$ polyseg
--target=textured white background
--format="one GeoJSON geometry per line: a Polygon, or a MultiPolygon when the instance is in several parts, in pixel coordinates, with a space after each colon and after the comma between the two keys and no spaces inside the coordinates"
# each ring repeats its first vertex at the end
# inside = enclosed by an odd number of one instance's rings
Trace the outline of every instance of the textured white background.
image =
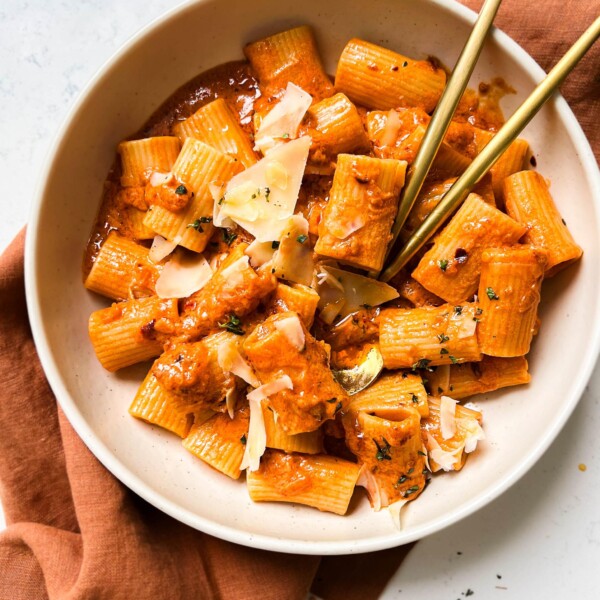
{"type": "MultiPolygon", "coordinates": [[[[482,511],[445,531],[419,542],[388,587],[383,597],[431,600],[462,599],[470,588],[475,598],[508,599],[539,598],[598,598],[595,581],[600,558],[600,371],[598,367],[573,417],[546,455],[515,487],[482,511]],[[584,473],[578,469],[579,462],[588,465],[584,473]]],[[[54,135],[78,92],[96,71],[129,36],[176,3],[168,0],[2,0],[0,7],[0,179],[3,189],[0,198],[0,250],[4,249],[26,221],[37,178],[54,135]]],[[[0,529],[3,523],[0,509],[0,529]]]]}

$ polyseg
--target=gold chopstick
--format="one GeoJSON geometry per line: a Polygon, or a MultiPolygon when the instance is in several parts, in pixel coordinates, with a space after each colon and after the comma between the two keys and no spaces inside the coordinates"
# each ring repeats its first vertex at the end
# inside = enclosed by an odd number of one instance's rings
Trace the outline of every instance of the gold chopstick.
{"type": "Polygon", "coordinates": [[[574,44],[508,120],[443,197],[436,207],[413,234],[402,249],[400,253],[382,273],[380,277],[381,281],[389,281],[418,251],[445,221],[466,197],[471,190],[494,164],[561,84],[575,66],[600,36],[600,16],[593,23],[574,44]]]}
{"type": "Polygon", "coordinates": [[[457,61],[447,84],[430,121],[416,157],[408,174],[407,181],[401,196],[397,213],[392,229],[392,239],[388,247],[388,256],[392,250],[409,213],[413,206],[449,126],[457,106],[465,90],[483,47],[486,38],[502,0],[486,0],[468,39],[457,61]]]}

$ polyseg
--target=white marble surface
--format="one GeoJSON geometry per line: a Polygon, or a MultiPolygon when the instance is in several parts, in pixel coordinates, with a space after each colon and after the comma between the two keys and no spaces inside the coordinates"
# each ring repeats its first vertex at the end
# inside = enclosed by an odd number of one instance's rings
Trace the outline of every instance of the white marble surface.
{"type": "MultiPolygon", "coordinates": [[[[480,512],[445,531],[419,542],[383,594],[384,599],[403,598],[430,600],[462,599],[470,588],[476,598],[500,598],[504,599],[577,597],[586,599],[598,597],[594,574],[600,559],[600,389],[600,371],[598,367],[582,400],[569,423],[543,459],[514,488],[480,512]],[[578,469],[579,462],[588,465],[585,473],[578,469]]],[[[97,69],[131,34],[176,3],[165,0],[31,0],[2,0],[0,10],[0,176],[4,192],[0,198],[0,250],[4,249],[26,221],[36,182],[51,141],[74,98],[97,69]]]]}

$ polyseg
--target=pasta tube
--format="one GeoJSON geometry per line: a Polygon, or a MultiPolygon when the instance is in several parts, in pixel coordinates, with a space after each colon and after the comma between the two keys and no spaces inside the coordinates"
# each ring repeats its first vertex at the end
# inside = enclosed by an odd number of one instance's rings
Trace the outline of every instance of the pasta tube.
{"type": "Polygon", "coordinates": [[[460,306],[443,305],[438,307],[426,307],[410,309],[383,309],[380,316],[380,335],[379,344],[385,367],[390,369],[401,368],[424,368],[442,365],[482,360],[476,333],[476,317],[478,306],[474,303],[467,303],[460,306]]]}
{"type": "Polygon", "coordinates": [[[447,395],[459,400],[477,394],[490,392],[501,388],[529,383],[531,378],[528,372],[528,364],[524,356],[509,358],[500,358],[484,356],[480,362],[438,367],[435,371],[428,374],[428,384],[431,394],[435,396],[447,395]]]}
{"type": "Polygon", "coordinates": [[[208,416],[212,416],[212,411],[202,413],[197,411],[175,394],[164,389],[159,383],[151,370],[150,370],[140,387],[129,409],[131,415],[146,422],[163,428],[183,438],[187,436],[190,429],[195,420],[200,421],[208,416]]]}
{"type": "Polygon", "coordinates": [[[93,312],[89,320],[89,336],[98,359],[105,369],[113,371],[156,357],[162,352],[165,339],[174,332],[178,317],[177,300],[164,300],[157,297],[148,297],[114,304],[110,307],[93,312]]]}
{"type": "Polygon", "coordinates": [[[286,87],[289,81],[294,83],[312,96],[316,102],[333,95],[333,86],[322,65],[313,33],[309,26],[301,26],[271,36],[249,44],[244,49],[244,54],[251,64],[258,77],[263,95],[267,99],[273,96],[278,96],[286,87]]]}
{"type": "Polygon", "coordinates": [[[187,119],[176,124],[172,129],[183,143],[187,137],[192,137],[201,141],[221,152],[231,156],[240,161],[246,169],[258,161],[249,138],[240,125],[238,120],[229,107],[224,99],[218,98],[202,107],[187,119]]]}
{"type": "Polygon", "coordinates": [[[481,254],[486,247],[503,246],[515,244],[527,230],[524,226],[485,202],[477,194],[470,194],[467,199],[448,224],[435,238],[433,247],[422,258],[411,275],[428,290],[449,302],[460,303],[472,297],[477,290],[481,268],[481,254]]]}
{"type": "Polygon", "coordinates": [[[319,428],[324,421],[335,417],[336,413],[344,408],[348,400],[347,394],[334,378],[329,366],[328,355],[329,347],[324,343],[316,340],[301,322],[295,312],[274,314],[257,326],[244,341],[243,346],[246,355],[262,384],[272,383],[287,375],[291,385],[269,396],[264,402],[277,413],[277,422],[285,432],[291,435],[313,431],[319,428]]]}
{"type": "Polygon", "coordinates": [[[295,452],[307,454],[317,454],[323,452],[322,433],[321,429],[310,432],[293,435],[287,434],[276,421],[274,412],[264,404],[262,406],[264,423],[266,434],[266,447],[270,448],[283,450],[287,453],[295,452]]]}
{"type": "Polygon", "coordinates": [[[235,412],[233,420],[226,414],[217,414],[205,421],[194,425],[184,441],[182,446],[215,469],[233,479],[238,479],[241,474],[240,467],[244,454],[249,424],[249,409],[245,407],[235,412]]]}
{"type": "Polygon", "coordinates": [[[267,501],[290,502],[311,506],[320,510],[342,515],[346,513],[361,469],[354,463],[327,455],[314,455],[288,454],[268,449],[261,459],[260,469],[253,472],[248,471],[246,477],[249,496],[255,502],[267,501]]]}
{"type": "Polygon", "coordinates": [[[363,156],[340,154],[338,160],[329,201],[324,211],[319,228],[319,238],[314,248],[317,253],[356,267],[368,270],[378,271],[382,268],[388,243],[391,238],[391,227],[396,214],[399,195],[404,182],[406,163],[390,159],[380,159],[363,156]]]}
{"type": "Polygon", "coordinates": [[[346,434],[346,443],[351,452],[356,456],[362,468],[362,473],[372,506],[377,510],[400,500],[413,500],[423,491],[426,481],[426,473],[420,427],[420,416],[416,409],[401,405],[395,408],[382,407],[377,399],[372,407],[361,410],[352,402],[342,420],[346,434]]]}
{"type": "Polygon", "coordinates": [[[504,195],[507,211],[510,216],[528,228],[523,240],[534,247],[546,250],[548,257],[546,277],[550,277],[566,266],[579,259],[582,254],[582,249],[577,245],[562,218],[550,193],[547,183],[541,175],[534,171],[522,171],[507,178],[504,182],[504,195]]]}
{"type": "Polygon", "coordinates": [[[169,173],[179,154],[180,146],[178,138],[170,136],[162,136],[121,142],[118,147],[118,153],[120,153],[122,170],[121,185],[125,187],[144,185],[153,172],[169,173]]]}
{"type": "Polygon", "coordinates": [[[388,414],[394,414],[401,405],[417,410],[421,417],[429,415],[427,395],[422,379],[418,374],[403,372],[389,372],[383,374],[377,381],[352,397],[350,407],[352,411],[376,412],[380,417],[384,417],[388,414]]]}
{"type": "Polygon", "coordinates": [[[303,122],[300,134],[310,135],[312,142],[309,158],[313,162],[324,162],[334,159],[339,154],[343,153],[369,151],[370,145],[361,118],[357,109],[344,94],[338,93],[315,104],[309,109],[303,122]]]}
{"type": "Polygon", "coordinates": [[[115,300],[123,300],[131,297],[136,298],[155,294],[154,286],[159,273],[157,266],[148,259],[148,248],[119,235],[113,231],[109,235],[102,246],[85,281],[85,288],[115,300]]]}
{"type": "Polygon", "coordinates": [[[368,108],[386,110],[401,107],[421,107],[427,112],[433,111],[445,86],[446,76],[443,70],[426,61],[416,61],[389,50],[359,39],[353,38],[346,46],[338,63],[335,82],[336,90],[344,93],[354,102],[368,108]]]}
{"type": "Polygon", "coordinates": [[[210,222],[196,228],[193,224],[207,217],[212,218],[214,201],[209,189],[210,184],[215,182],[226,183],[239,169],[239,162],[200,141],[193,138],[187,138],[172,169],[173,174],[194,196],[183,210],[174,212],[158,205],[151,206],[144,220],[145,225],[168,240],[196,252],[203,252],[214,230],[213,226],[210,222]]]}
{"type": "Polygon", "coordinates": [[[546,252],[523,245],[508,248],[496,248],[486,249],[482,255],[482,269],[478,297],[482,312],[478,332],[481,351],[486,355],[504,357],[524,356],[529,350],[536,323],[542,281],[547,260],[546,252]]]}

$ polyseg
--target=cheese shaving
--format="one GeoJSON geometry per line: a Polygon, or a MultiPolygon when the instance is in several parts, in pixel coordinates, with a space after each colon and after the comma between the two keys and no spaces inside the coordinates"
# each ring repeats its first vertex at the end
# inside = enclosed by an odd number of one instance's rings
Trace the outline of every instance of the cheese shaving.
{"type": "Polygon", "coordinates": [[[443,439],[446,440],[452,438],[456,433],[457,428],[455,415],[457,402],[451,398],[446,396],[441,396],[440,405],[440,428],[443,439]]]}
{"type": "Polygon", "coordinates": [[[270,396],[287,389],[293,389],[293,383],[288,375],[284,375],[271,382],[262,385],[248,394],[248,400],[257,400],[261,401],[266,399],[270,396]]]}
{"type": "Polygon", "coordinates": [[[364,214],[358,214],[348,220],[339,220],[329,225],[329,232],[338,239],[344,240],[361,228],[366,224],[366,218],[364,214]]]}
{"type": "Polygon", "coordinates": [[[451,318],[455,321],[458,321],[457,326],[456,338],[461,339],[472,337],[475,334],[477,323],[474,319],[474,310],[470,306],[468,311],[466,307],[459,313],[454,311],[451,318]]]}
{"type": "Polygon", "coordinates": [[[159,298],[182,298],[187,297],[201,289],[205,286],[212,277],[213,273],[207,260],[203,255],[189,256],[181,254],[176,254],[163,268],[156,282],[155,290],[159,298]]]}
{"type": "Polygon", "coordinates": [[[460,462],[460,456],[462,453],[462,447],[452,452],[444,451],[432,435],[427,431],[427,444],[429,457],[434,461],[439,468],[437,469],[432,469],[432,473],[440,469],[441,469],[447,472],[454,470],[456,464],[460,462]]]}
{"type": "Polygon", "coordinates": [[[234,176],[227,185],[224,196],[216,199],[213,213],[214,225],[223,226],[226,217],[238,224],[250,233],[260,242],[278,240],[284,232],[289,218],[293,215],[298,196],[312,139],[305,136],[275,148],[264,158],[244,171],[234,176]],[[274,176],[275,171],[280,174],[274,176]]]}
{"type": "Polygon", "coordinates": [[[327,309],[329,304],[336,304],[343,299],[343,305],[338,313],[340,317],[344,317],[366,306],[377,306],[398,297],[398,292],[392,287],[380,281],[329,266],[320,266],[320,273],[326,272],[326,277],[317,275],[317,290],[320,296],[319,308],[322,312],[327,309]],[[336,284],[331,283],[331,278],[336,280],[336,284]]]}
{"type": "Polygon", "coordinates": [[[312,102],[312,96],[293,83],[289,82],[281,99],[274,107],[262,120],[255,136],[255,150],[259,150],[264,154],[279,144],[283,143],[283,139],[293,139],[297,137],[298,129],[306,113],[312,102]]]}
{"type": "Polygon", "coordinates": [[[221,271],[220,276],[227,281],[227,287],[237,287],[243,285],[244,281],[244,272],[248,273],[248,270],[252,270],[249,264],[249,257],[246,255],[241,257],[221,271]]]}
{"type": "Polygon", "coordinates": [[[392,520],[396,528],[401,531],[402,529],[402,513],[409,500],[405,499],[400,499],[393,503],[388,507],[389,512],[392,518],[392,520]]]}
{"type": "Polygon", "coordinates": [[[273,258],[275,251],[272,242],[260,242],[255,240],[246,248],[245,253],[249,258],[251,266],[257,268],[269,262],[273,258]]]}
{"type": "Polygon", "coordinates": [[[174,251],[182,237],[179,236],[171,242],[159,235],[154,237],[148,256],[152,262],[157,263],[161,261],[174,251]]]}
{"type": "Polygon", "coordinates": [[[262,407],[261,400],[256,398],[251,398],[249,393],[248,398],[250,411],[249,428],[243,458],[240,466],[240,470],[247,469],[252,472],[258,470],[260,466],[260,460],[266,449],[266,432],[262,407]]]}
{"type": "Polygon", "coordinates": [[[256,388],[260,386],[260,382],[256,376],[252,368],[242,356],[239,351],[236,341],[232,339],[228,339],[219,345],[217,353],[218,364],[224,372],[232,373],[244,381],[249,385],[256,388]]]}
{"type": "Polygon", "coordinates": [[[307,220],[299,214],[291,217],[287,223],[283,234],[280,240],[279,247],[274,256],[272,265],[273,273],[279,278],[309,286],[313,280],[314,268],[313,252],[308,242],[309,226],[307,220]]]}
{"type": "Polygon", "coordinates": [[[226,393],[226,407],[229,415],[232,420],[234,417],[235,408],[237,401],[237,389],[234,387],[229,389],[226,393]]]}
{"type": "Polygon", "coordinates": [[[457,419],[457,426],[465,438],[464,451],[466,453],[471,453],[477,448],[478,442],[485,439],[485,434],[477,419],[468,417],[457,419]]]}
{"type": "Polygon", "coordinates": [[[283,318],[274,322],[276,329],[286,336],[291,345],[298,350],[301,351],[305,348],[305,335],[303,327],[297,315],[283,318]]]}
{"type": "Polygon", "coordinates": [[[381,510],[382,506],[381,492],[377,481],[371,471],[364,464],[359,472],[359,476],[356,485],[365,488],[369,497],[372,507],[376,511],[381,510]]]}
{"type": "Polygon", "coordinates": [[[380,146],[395,146],[399,132],[402,126],[402,122],[397,111],[392,109],[388,112],[386,121],[380,140],[380,146]]]}
{"type": "Polygon", "coordinates": [[[169,183],[173,179],[173,175],[170,171],[169,173],[153,172],[150,177],[149,182],[151,186],[156,187],[169,183]]]}

